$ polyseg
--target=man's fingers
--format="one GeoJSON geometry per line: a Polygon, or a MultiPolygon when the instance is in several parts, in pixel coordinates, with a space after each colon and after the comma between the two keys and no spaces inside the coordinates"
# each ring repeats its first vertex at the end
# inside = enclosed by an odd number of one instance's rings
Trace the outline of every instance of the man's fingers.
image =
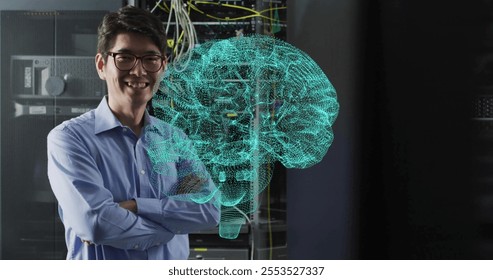
{"type": "Polygon", "coordinates": [[[192,193],[200,191],[201,186],[208,180],[206,178],[202,178],[195,175],[188,175],[184,177],[183,177],[180,184],[179,185],[178,194],[192,193]]]}

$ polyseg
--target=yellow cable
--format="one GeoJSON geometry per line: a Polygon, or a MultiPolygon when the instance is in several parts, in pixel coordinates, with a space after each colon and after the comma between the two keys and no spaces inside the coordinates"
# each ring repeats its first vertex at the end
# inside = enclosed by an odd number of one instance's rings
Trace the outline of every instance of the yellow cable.
{"type": "MultiPolygon", "coordinates": [[[[269,247],[269,259],[272,260],[273,256],[273,240],[272,231],[271,218],[270,197],[270,193],[271,187],[270,180],[267,186],[267,215],[268,225],[269,247]]],[[[275,111],[276,89],[276,84],[272,84],[274,94],[273,99],[273,105],[271,111],[271,120],[273,120],[274,122],[275,112],[275,111]]],[[[270,161],[268,161],[267,166],[269,174],[271,174],[271,170],[270,161]]]]}
{"type": "Polygon", "coordinates": [[[179,44],[181,41],[184,35],[184,31],[182,31],[178,39],[177,38],[177,42],[175,42],[175,47],[173,51],[175,55],[176,54],[179,44]]]}
{"type": "Polygon", "coordinates": [[[162,0],[162,5],[164,5],[164,7],[168,10],[170,10],[170,6],[169,8],[167,4],[166,5],[166,0],[164,0],[163,2],[162,0]]]}
{"type": "Polygon", "coordinates": [[[159,8],[164,11],[168,13],[169,13],[170,9],[169,11],[169,8],[164,1],[162,2],[160,2],[162,3],[158,5],[159,8]]]}
{"type": "MultiPolygon", "coordinates": [[[[272,232],[271,217],[270,198],[270,192],[271,186],[270,181],[267,186],[267,220],[268,226],[269,246],[269,260],[272,260],[273,254],[273,239],[272,232]]],[[[267,166],[269,174],[271,172],[270,163],[269,161],[267,166]]]]}
{"type": "MultiPolygon", "coordinates": [[[[271,21],[271,25],[273,21],[281,22],[285,22],[287,21],[282,21],[273,17],[272,12],[276,10],[286,9],[288,7],[278,7],[266,9],[261,11],[256,11],[250,8],[245,7],[236,5],[228,4],[224,4],[215,2],[199,1],[193,1],[197,4],[209,4],[227,7],[229,8],[242,9],[253,14],[244,16],[232,18],[224,18],[218,17],[208,14],[201,10],[190,1],[187,1],[189,14],[191,9],[192,9],[210,18],[218,20],[227,21],[234,21],[252,18],[257,17],[263,18],[271,21]],[[270,16],[266,16],[262,14],[270,12],[270,16]]],[[[168,13],[170,12],[170,9],[164,1],[158,7],[162,10],[168,13]]]]}
{"type": "Polygon", "coordinates": [[[191,3],[189,3],[189,7],[190,7],[194,10],[200,13],[205,15],[205,12],[204,12],[199,9],[194,5],[191,3]]]}
{"type": "Polygon", "coordinates": [[[288,7],[279,7],[271,8],[260,11],[256,11],[252,9],[237,5],[225,4],[215,2],[197,1],[193,1],[197,4],[210,4],[232,8],[240,9],[248,11],[253,14],[244,16],[232,18],[222,18],[218,17],[208,14],[201,10],[190,1],[188,1],[188,5],[194,10],[210,18],[218,20],[230,21],[234,21],[256,17],[258,17],[279,22],[286,22],[267,16],[261,14],[265,13],[270,12],[277,10],[285,9],[288,7]]]}

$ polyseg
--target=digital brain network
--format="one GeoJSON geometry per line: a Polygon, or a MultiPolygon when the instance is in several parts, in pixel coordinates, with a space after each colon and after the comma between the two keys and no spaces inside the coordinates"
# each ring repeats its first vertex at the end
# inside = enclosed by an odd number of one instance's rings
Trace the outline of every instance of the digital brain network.
{"type": "Polygon", "coordinates": [[[165,177],[169,170],[169,164],[181,160],[181,174],[174,174],[185,180],[193,174],[200,179],[213,179],[216,189],[201,189],[177,190],[176,186],[159,190],[171,198],[203,203],[213,200],[221,210],[219,233],[222,238],[233,239],[237,237],[243,224],[247,222],[249,215],[258,209],[257,197],[271,181],[273,162],[280,162],[287,168],[307,168],[321,161],[327,152],[334,138],[332,126],[338,115],[339,106],[335,89],[320,67],[307,54],[286,42],[264,35],[250,35],[227,39],[209,41],[193,49],[188,58],[179,64],[169,67],[152,102],[155,116],[185,132],[166,135],[148,132],[150,146],[148,151],[155,173],[165,177]]]}

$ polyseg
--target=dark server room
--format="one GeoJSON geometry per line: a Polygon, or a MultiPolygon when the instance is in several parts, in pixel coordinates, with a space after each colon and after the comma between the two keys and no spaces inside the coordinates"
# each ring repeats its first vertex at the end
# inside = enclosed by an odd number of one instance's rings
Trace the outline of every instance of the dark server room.
{"type": "MultiPolygon", "coordinates": [[[[249,213],[236,238],[226,239],[218,236],[218,230],[202,231],[189,234],[190,260],[487,260],[493,258],[493,190],[493,108],[493,1],[483,0],[461,3],[446,1],[364,0],[301,0],[181,1],[197,8],[188,10],[199,43],[251,34],[268,35],[288,43],[307,53],[320,67],[336,89],[339,113],[333,127],[334,139],[322,161],[308,168],[287,168],[277,162],[267,167],[273,171],[270,183],[255,199],[256,211],[249,213]]],[[[47,135],[56,125],[96,108],[107,91],[106,83],[98,77],[94,63],[97,50],[97,28],[104,15],[130,4],[151,11],[166,25],[170,12],[171,0],[97,1],[18,0],[0,2],[0,260],[64,260],[67,256],[64,228],[47,175],[47,135]]],[[[172,22],[167,44],[173,51],[173,26],[172,22]]]]}

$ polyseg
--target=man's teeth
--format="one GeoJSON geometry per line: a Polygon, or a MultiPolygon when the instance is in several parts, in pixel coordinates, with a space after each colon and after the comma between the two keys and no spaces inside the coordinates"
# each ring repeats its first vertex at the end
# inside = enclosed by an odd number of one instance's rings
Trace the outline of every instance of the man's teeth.
{"type": "Polygon", "coordinates": [[[147,83],[141,82],[126,82],[127,86],[135,88],[143,88],[147,86],[147,83]]]}

